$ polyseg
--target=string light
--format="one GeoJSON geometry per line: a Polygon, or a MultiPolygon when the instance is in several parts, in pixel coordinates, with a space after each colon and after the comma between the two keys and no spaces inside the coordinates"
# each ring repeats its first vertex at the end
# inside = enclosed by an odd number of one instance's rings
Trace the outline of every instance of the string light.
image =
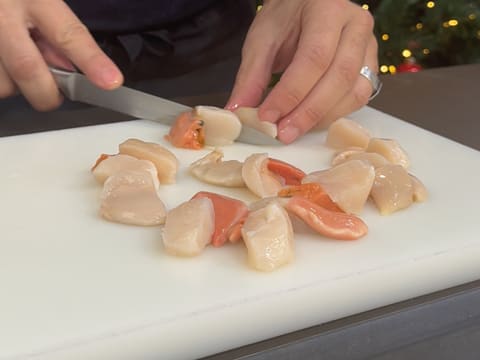
{"type": "Polygon", "coordinates": [[[256,10],[257,10],[258,13],[262,8],[263,6],[262,5],[258,5],[256,10]]]}
{"type": "Polygon", "coordinates": [[[405,49],[402,51],[402,55],[404,58],[408,58],[412,56],[412,54],[410,50],[409,49],[405,49]]]}
{"type": "Polygon", "coordinates": [[[390,37],[389,36],[389,35],[385,33],[386,34],[382,34],[381,39],[384,41],[388,41],[390,37]]]}
{"type": "Polygon", "coordinates": [[[361,7],[365,10],[369,10],[369,5],[367,4],[362,4],[361,7]]]}
{"type": "Polygon", "coordinates": [[[429,55],[430,53],[430,49],[426,48],[425,47],[422,51],[424,55],[429,55]]]}
{"type": "Polygon", "coordinates": [[[380,68],[380,72],[385,74],[386,73],[390,72],[389,71],[389,67],[386,65],[381,65],[380,68]]]}
{"type": "Polygon", "coordinates": [[[423,24],[419,22],[419,24],[418,22],[415,26],[417,30],[421,30],[423,28],[423,24]]]}
{"type": "Polygon", "coordinates": [[[472,13],[468,15],[468,19],[472,21],[476,19],[476,15],[472,13]]]}
{"type": "Polygon", "coordinates": [[[448,21],[448,25],[454,27],[458,25],[458,20],[454,19],[452,19],[448,21]]]}
{"type": "Polygon", "coordinates": [[[397,71],[396,67],[394,65],[390,65],[389,67],[389,71],[391,74],[395,74],[397,71]]]}
{"type": "Polygon", "coordinates": [[[435,2],[433,1],[428,1],[426,5],[428,9],[429,7],[430,9],[434,7],[435,7],[435,2]]]}

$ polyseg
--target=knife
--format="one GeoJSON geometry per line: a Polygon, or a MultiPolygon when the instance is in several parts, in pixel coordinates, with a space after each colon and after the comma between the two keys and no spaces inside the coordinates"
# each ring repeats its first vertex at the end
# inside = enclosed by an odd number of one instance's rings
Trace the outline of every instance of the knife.
{"type": "MultiPolygon", "coordinates": [[[[163,124],[171,126],[179,114],[186,111],[191,111],[193,108],[171,101],[146,93],[123,86],[113,90],[103,90],[95,86],[82,74],[75,72],[66,71],[56,68],[50,67],[50,70],[54,77],[61,92],[69,99],[73,101],[77,101],[127,114],[137,118],[157,121],[163,124]]],[[[274,146],[283,144],[280,141],[251,127],[246,126],[242,124],[242,129],[237,141],[255,145],[267,145],[274,146]]]]}

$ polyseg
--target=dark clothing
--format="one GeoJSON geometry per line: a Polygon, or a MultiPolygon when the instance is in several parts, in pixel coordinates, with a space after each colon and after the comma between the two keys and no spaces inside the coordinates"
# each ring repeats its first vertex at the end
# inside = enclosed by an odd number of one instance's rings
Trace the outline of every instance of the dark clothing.
{"type": "Polygon", "coordinates": [[[153,29],[175,23],[185,19],[205,9],[215,2],[221,2],[221,0],[97,0],[93,1],[83,0],[64,0],[81,20],[86,24],[89,29],[96,32],[119,33],[125,33],[140,32],[153,29]]]}
{"type": "Polygon", "coordinates": [[[103,50],[115,61],[124,74],[128,85],[142,80],[160,77],[173,77],[239,54],[246,33],[255,14],[255,0],[97,0],[93,2],[86,0],[64,0],[90,30],[103,50]]]}

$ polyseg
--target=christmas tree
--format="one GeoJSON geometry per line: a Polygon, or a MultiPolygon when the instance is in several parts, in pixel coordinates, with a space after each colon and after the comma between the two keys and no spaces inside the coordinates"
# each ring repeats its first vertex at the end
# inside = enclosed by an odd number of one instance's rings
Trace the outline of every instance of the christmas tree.
{"type": "Polygon", "coordinates": [[[480,63],[480,0],[437,0],[433,1],[417,0],[389,0],[371,1],[365,0],[356,2],[372,12],[375,18],[375,32],[379,45],[379,54],[380,72],[385,73],[394,73],[398,70],[417,70],[422,67],[433,67],[475,63],[480,63]]]}
{"type": "MultiPolygon", "coordinates": [[[[480,63],[480,0],[353,0],[365,9],[371,11],[375,18],[375,33],[379,46],[379,57],[380,71],[385,74],[400,71],[414,71],[423,68],[476,63],[480,63]]],[[[257,1],[260,7],[263,1],[257,1]]]]}

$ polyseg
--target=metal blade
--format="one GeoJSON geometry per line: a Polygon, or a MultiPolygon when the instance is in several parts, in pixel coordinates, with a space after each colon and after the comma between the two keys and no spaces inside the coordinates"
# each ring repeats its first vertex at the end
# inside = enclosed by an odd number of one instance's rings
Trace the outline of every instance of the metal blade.
{"type": "MultiPolygon", "coordinates": [[[[103,90],[98,88],[94,85],[83,75],[78,73],[65,71],[54,68],[50,68],[62,93],[68,98],[73,101],[77,101],[127,114],[137,118],[151,120],[160,122],[166,125],[171,125],[179,114],[183,112],[192,110],[192,108],[184,105],[123,86],[114,90],[103,90]]],[[[240,135],[236,141],[257,145],[268,145],[273,146],[280,145],[281,142],[253,128],[242,125],[242,129],[240,135]]]]}

